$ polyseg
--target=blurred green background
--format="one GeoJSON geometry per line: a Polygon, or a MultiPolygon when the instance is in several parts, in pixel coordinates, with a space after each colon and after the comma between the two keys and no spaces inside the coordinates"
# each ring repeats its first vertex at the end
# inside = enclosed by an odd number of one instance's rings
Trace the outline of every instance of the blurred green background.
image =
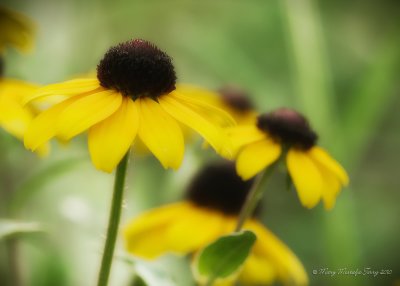
{"type": "MultiPolygon", "coordinates": [[[[325,212],[321,205],[312,210],[302,209],[294,191],[285,192],[285,174],[275,174],[264,198],[263,220],[302,260],[313,285],[400,285],[400,270],[399,177],[397,164],[400,160],[399,108],[400,38],[400,9],[398,1],[314,1],[310,0],[194,1],[135,1],[127,0],[105,1],[32,1],[8,0],[4,5],[30,16],[37,23],[38,29],[35,52],[26,56],[10,49],[5,56],[5,75],[42,84],[61,81],[94,71],[104,52],[112,45],[133,38],[144,38],[155,43],[173,57],[179,81],[216,89],[227,83],[234,83],[249,91],[259,110],[265,111],[284,106],[294,107],[306,115],[320,136],[320,144],[342,163],[350,173],[351,185],[343,191],[333,211],[325,212]],[[387,269],[393,271],[391,275],[364,276],[338,275],[313,275],[311,271],[326,268],[333,271],[343,268],[350,270],[369,268],[376,270],[387,269]]],[[[5,239],[0,241],[0,285],[11,285],[12,272],[8,263],[10,256],[18,259],[23,285],[41,286],[54,285],[93,285],[96,278],[108,214],[113,176],[95,170],[89,159],[84,136],[64,146],[54,143],[51,155],[43,161],[25,150],[20,142],[0,129],[0,213],[2,217],[40,223],[45,232],[19,236],[17,247],[5,239]]],[[[179,172],[165,171],[153,157],[135,156],[129,172],[123,222],[146,209],[179,199],[185,186],[202,161],[215,158],[211,150],[205,151],[198,144],[187,149],[185,161],[179,172]]],[[[182,258],[166,257],[151,265],[182,286],[192,285],[189,269],[182,258]]],[[[110,285],[128,285],[134,270],[124,259],[123,249],[120,244],[116,253],[118,258],[113,267],[110,285]]]]}

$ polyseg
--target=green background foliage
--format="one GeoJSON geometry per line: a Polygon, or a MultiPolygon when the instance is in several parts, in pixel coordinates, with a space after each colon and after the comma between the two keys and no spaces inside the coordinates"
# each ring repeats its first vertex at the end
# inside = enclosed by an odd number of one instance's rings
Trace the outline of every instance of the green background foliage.
{"type": "MultiPolygon", "coordinates": [[[[37,22],[38,31],[35,51],[28,56],[10,49],[5,56],[6,76],[27,80],[42,84],[51,83],[94,72],[99,59],[111,45],[133,38],[143,38],[154,42],[173,57],[179,80],[216,89],[227,83],[235,83],[248,91],[261,112],[284,106],[294,107],[306,115],[320,136],[320,144],[345,166],[351,176],[351,185],[342,192],[333,211],[325,212],[321,205],[310,211],[301,207],[294,191],[285,192],[285,172],[275,174],[263,201],[262,219],[302,260],[310,277],[311,285],[390,285],[400,278],[398,204],[400,198],[398,171],[400,137],[398,131],[400,102],[398,81],[400,69],[400,10],[397,1],[250,0],[192,1],[175,0],[57,1],[40,0],[30,1],[4,1],[6,6],[25,13],[37,22]],[[392,269],[392,275],[362,276],[338,275],[334,277],[312,274],[312,270],[366,269],[392,269]]],[[[2,217],[44,223],[47,233],[45,242],[39,238],[20,238],[18,255],[21,264],[22,278],[26,285],[92,285],[97,273],[111,194],[112,176],[95,170],[89,160],[84,135],[65,145],[54,144],[51,156],[42,161],[25,150],[20,142],[0,130],[0,213],[2,217]]],[[[214,159],[213,151],[203,151],[199,144],[186,150],[185,162],[179,172],[165,171],[154,158],[136,155],[130,168],[123,222],[146,209],[179,199],[187,182],[203,161],[214,159]]],[[[179,285],[192,285],[190,272],[183,259],[165,257],[155,263],[164,268],[179,285]]],[[[126,285],[131,280],[132,266],[117,259],[112,272],[111,285],[126,285]]],[[[10,285],[10,272],[6,262],[11,250],[0,243],[0,285],[10,285]]],[[[120,244],[117,253],[124,253],[120,244]]]]}

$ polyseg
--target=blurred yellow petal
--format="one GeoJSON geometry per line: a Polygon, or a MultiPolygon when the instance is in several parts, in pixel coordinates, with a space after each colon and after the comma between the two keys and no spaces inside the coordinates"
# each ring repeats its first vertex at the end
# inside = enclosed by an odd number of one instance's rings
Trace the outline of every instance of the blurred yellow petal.
{"type": "Polygon", "coordinates": [[[338,176],[329,169],[322,163],[320,161],[313,158],[314,163],[318,166],[319,171],[322,177],[322,184],[323,182],[322,191],[322,199],[326,210],[330,210],[335,206],[336,199],[339,194],[342,187],[342,184],[338,176]]]}
{"type": "Polygon", "coordinates": [[[322,195],[322,188],[323,184],[322,179],[320,172],[308,153],[302,150],[297,150],[292,148],[288,151],[287,158],[287,166],[300,200],[303,206],[310,208],[314,207],[320,200],[322,195]]]}
{"type": "Polygon", "coordinates": [[[200,134],[205,140],[209,142],[212,147],[219,153],[231,153],[229,146],[227,149],[227,137],[224,131],[220,128],[214,124],[210,122],[207,118],[202,116],[194,111],[189,105],[180,101],[169,95],[158,98],[160,103],[160,104],[164,110],[181,123],[186,125],[194,130],[200,134]]]}
{"type": "Polygon", "coordinates": [[[134,219],[124,227],[123,232],[126,249],[134,255],[150,259],[163,255],[165,253],[170,251],[170,246],[164,238],[164,236],[170,225],[171,225],[184,215],[190,213],[191,208],[191,204],[185,202],[181,202],[157,208],[147,212],[134,219]]]}
{"type": "Polygon", "coordinates": [[[33,118],[33,114],[26,108],[24,108],[14,100],[3,95],[0,99],[0,125],[8,132],[18,138],[22,139],[27,128],[33,118]]]}
{"type": "Polygon", "coordinates": [[[64,140],[68,140],[99,122],[107,118],[117,110],[121,104],[122,100],[122,95],[116,92],[109,90],[104,91],[84,96],[71,104],[66,108],[62,112],[59,116],[57,124],[57,135],[64,140]]]}
{"type": "Polygon", "coordinates": [[[336,176],[339,178],[340,182],[344,185],[348,185],[349,181],[349,178],[344,168],[335,160],[323,149],[321,147],[315,146],[309,152],[310,156],[315,160],[319,162],[323,165],[331,172],[336,176]]]}
{"type": "Polygon", "coordinates": [[[229,128],[226,129],[232,145],[232,149],[234,153],[234,155],[244,146],[267,138],[265,133],[261,131],[254,125],[240,125],[229,128]]]}
{"type": "Polygon", "coordinates": [[[278,159],[281,153],[281,146],[270,139],[266,139],[253,143],[246,146],[239,152],[236,163],[236,167],[238,175],[244,180],[247,180],[251,178],[278,159]]]}
{"type": "Polygon", "coordinates": [[[0,52],[5,46],[9,45],[13,46],[23,52],[28,52],[32,50],[33,46],[34,39],[36,27],[34,22],[26,16],[18,12],[7,9],[3,7],[0,7],[0,52]]]}
{"type": "Polygon", "coordinates": [[[253,251],[249,256],[243,266],[243,268],[240,274],[239,280],[245,285],[268,285],[272,284],[275,280],[277,275],[276,270],[272,262],[267,259],[262,255],[256,255],[253,251]]]}
{"type": "MultiPolygon", "coordinates": [[[[259,258],[263,257],[270,262],[270,265],[274,267],[276,274],[285,285],[308,285],[308,278],[305,270],[302,264],[295,254],[281,241],[271,232],[260,223],[254,220],[250,220],[245,224],[244,229],[249,229],[255,232],[257,239],[256,243],[253,248],[253,254],[259,258]]],[[[274,274],[266,272],[266,280],[269,275],[274,274]]],[[[253,279],[258,278],[255,275],[253,279]]],[[[263,270],[268,272],[268,269],[263,270]]],[[[259,266],[255,264],[254,267],[259,266]]]]}
{"type": "Polygon", "coordinates": [[[176,121],[166,112],[161,108],[160,104],[148,98],[142,98],[135,101],[139,104],[140,125],[138,134],[141,140],[158,159],[160,161],[164,168],[172,167],[174,169],[178,169],[182,162],[184,154],[184,141],[181,129],[176,121]]]}
{"type": "Polygon", "coordinates": [[[95,125],[89,130],[88,139],[88,146],[92,161],[96,168],[107,172],[111,172],[121,160],[130,147],[137,133],[139,122],[138,106],[129,98],[124,98],[120,107],[116,112],[106,119],[95,125]]]}
{"type": "Polygon", "coordinates": [[[86,78],[84,79],[76,79],[67,81],[60,83],[51,84],[37,89],[36,91],[29,95],[24,98],[24,103],[28,103],[28,102],[42,98],[46,96],[53,96],[58,95],[69,96],[73,96],[86,93],[94,93],[106,90],[100,86],[98,79],[94,78],[86,78]]]}
{"type": "Polygon", "coordinates": [[[181,217],[174,222],[167,230],[165,234],[164,239],[168,240],[170,245],[170,250],[176,253],[184,254],[193,252],[209,244],[223,234],[224,221],[221,214],[209,209],[197,207],[194,204],[191,208],[190,212],[182,213],[181,217]]]}
{"type": "Polygon", "coordinates": [[[32,122],[29,126],[24,137],[24,143],[26,148],[34,151],[55,136],[56,134],[57,123],[59,115],[69,106],[83,97],[84,96],[78,96],[76,97],[70,98],[52,107],[38,115],[32,122]]]}
{"type": "Polygon", "coordinates": [[[37,90],[38,86],[37,85],[19,80],[6,78],[1,78],[0,81],[0,97],[5,97],[15,101],[20,104],[22,104],[24,96],[28,95],[37,90]]]}

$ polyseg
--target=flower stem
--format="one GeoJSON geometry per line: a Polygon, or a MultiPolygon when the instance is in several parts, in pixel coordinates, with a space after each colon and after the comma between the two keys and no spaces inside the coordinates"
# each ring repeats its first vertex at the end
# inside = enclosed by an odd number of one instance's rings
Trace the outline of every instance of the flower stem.
{"type": "Polygon", "coordinates": [[[114,188],[109,219],[108,226],[107,235],[103,254],[102,258],[101,267],[99,274],[98,281],[98,286],[106,286],[108,283],[113,256],[119,224],[121,213],[126,173],[127,168],[129,159],[129,151],[128,151],[118,165],[115,176],[114,184],[114,188]]]}
{"type": "Polygon", "coordinates": [[[266,183],[279,161],[278,159],[276,162],[271,165],[263,172],[258,175],[252,187],[240,212],[238,221],[236,227],[235,232],[239,232],[242,228],[247,219],[251,216],[255,209],[259,201],[262,197],[264,189],[266,183]]]}

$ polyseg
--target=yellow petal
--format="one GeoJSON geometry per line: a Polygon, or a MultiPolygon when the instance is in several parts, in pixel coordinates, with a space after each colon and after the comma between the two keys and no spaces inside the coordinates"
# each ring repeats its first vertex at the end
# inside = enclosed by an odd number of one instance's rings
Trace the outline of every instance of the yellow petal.
{"type": "Polygon", "coordinates": [[[158,159],[165,168],[171,167],[176,170],[180,167],[184,154],[184,141],[181,129],[178,124],[168,113],[164,111],[158,103],[148,98],[142,98],[137,100],[139,106],[140,124],[138,133],[141,140],[158,159]]]}
{"type": "MultiPolygon", "coordinates": [[[[258,222],[254,220],[250,220],[245,224],[244,228],[254,231],[257,237],[257,240],[253,248],[253,255],[257,256],[259,260],[269,261],[270,265],[274,267],[274,271],[284,285],[308,285],[308,278],[305,270],[301,262],[291,250],[271,232],[258,222]]],[[[273,273],[269,273],[268,268],[263,271],[267,271],[265,279],[273,273]]],[[[259,279],[262,277],[254,276],[253,279],[259,279]]]]}
{"type": "Polygon", "coordinates": [[[226,129],[232,145],[232,149],[235,156],[239,150],[246,145],[262,140],[267,138],[266,134],[261,131],[254,125],[240,125],[229,128],[226,129]]]}
{"type": "Polygon", "coordinates": [[[111,172],[121,160],[130,147],[137,133],[139,122],[139,118],[138,109],[135,103],[129,98],[124,98],[120,107],[116,112],[106,119],[95,125],[89,130],[88,139],[88,145],[92,161],[95,167],[106,172],[111,172]]]}
{"type": "Polygon", "coordinates": [[[122,99],[122,95],[116,92],[109,90],[104,91],[92,94],[86,95],[69,105],[59,116],[57,124],[57,135],[64,140],[68,140],[99,122],[105,119],[114,113],[118,109],[121,104],[122,99]]]}
{"type": "Polygon", "coordinates": [[[164,239],[169,240],[170,250],[173,252],[183,254],[194,252],[209,244],[223,234],[224,226],[223,216],[218,212],[209,209],[197,207],[193,205],[187,213],[182,213],[181,217],[174,222],[168,229],[165,234],[164,239]]]}
{"type": "Polygon", "coordinates": [[[336,199],[340,192],[342,185],[342,184],[338,176],[329,169],[323,164],[319,161],[314,158],[313,159],[314,163],[317,165],[321,175],[322,179],[323,186],[322,187],[322,199],[326,210],[330,210],[334,207],[336,200],[336,199]]]}
{"type": "Polygon", "coordinates": [[[38,86],[37,85],[19,80],[6,78],[2,78],[1,80],[0,78],[0,97],[5,97],[15,101],[18,103],[22,105],[23,101],[23,98],[27,95],[37,90],[38,86]]]}
{"type": "Polygon", "coordinates": [[[322,195],[322,178],[320,172],[317,167],[306,151],[298,150],[292,148],[288,151],[287,158],[287,166],[292,179],[297,191],[300,200],[303,206],[310,208],[314,207],[319,201],[322,195]]]}
{"type": "Polygon", "coordinates": [[[245,285],[268,285],[272,284],[275,280],[277,275],[275,267],[272,263],[268,258],[261,255],[257,255],[252,252],[248,257],[246,261],[240,274],[239,280],[245,285]]]}
{"type": "Polygon", "coordinates": [[[95,78],[86,78],[84,79],[78,79],[70,80],[65,82],[52,84],[39,88],[33,93],[25,97],[24,102],[25,103],[42,98],[46,96],[54,95],[73,96],[85,93],[92,92],[104,91],[105,89],[101,87],[99,81],[95,78]]]}
{"type": "Polygon", "coordinates": [[[29,126],[24,137],[24,143],[26,148],[34,151],[57,134],[56,133],[57,123],[59,115],[69,106],[73,103],[82,98],[84,96],[79,96],[70,98],[52,107],[38,115],[32,122],[29,126]]]}
{"type": "Polygon", "coordinates": [[[346,186],[349,182],[349,178],[344,168],[335,160],[323,149],[321,147],[315,146],[309,152],[310,156],[315,160],[319,162],[323,165],[331,172],[336,176],[337,176],[342,184],[346,186]]]}
{"type": "Polygon", "coordinates": [[[8,132],[18,138],[22,139],[27,128],[33,118],[33,113],[28,109],[23,107],[14,100],[3,95],[0,99],[0,125],[8,132]]]}
{"type": "MultiPolygon", "coordinates": [[[[174,91],[167,95],[174,98],[178,101],[184,103],[188,105],[198,113],[209,119],[217,125],[224,127],[235,126],[236,122],[230,114],[224,110],[206,100],[203,100],[199,97],[193,96],[192,92],[187,91],[183,92],[178,88],[174,91]]],[[[209,93],[209,91],[199,88],[195,88],[200,94],[205,93],[209,93]]]]}
{"type": "Polygon", "coordinates": [[[127,251],[137,256],[145,258],[152,259],[162,255],[171,250],[167,240],[164,239],[164,236],[169,227],[175,223],[178,219],[182,218],[183,214],[187,214],[191,209],[191,204],[185,202],[181,202],[157,208],[149,211],[134,219],[125,226],[123,230],[123,234],[127,251]]]}
{"type": "Polygon", "coordinates": [[[221,128],[210,122],[207,118],[202,116],[187,104],[176,99],[170,95],[163,96],[159,98],[160,104],[164,110],[177,120],[182,123],[193,129],[197,132],[204,137],[217,152],[227,154],[232,152],[228,146],[227,148],[227,137],[225,133],[221,128]]]}
{"type": "Polygon", "coordinates": [[[239,153],[237,158],[236,167],[237,173],[241,176],[243,180],[247,180],[251,178],[278,159],[281,153],[281,146],[269,139],[265,139],[248,145],[243,148],[239,153]]]}

